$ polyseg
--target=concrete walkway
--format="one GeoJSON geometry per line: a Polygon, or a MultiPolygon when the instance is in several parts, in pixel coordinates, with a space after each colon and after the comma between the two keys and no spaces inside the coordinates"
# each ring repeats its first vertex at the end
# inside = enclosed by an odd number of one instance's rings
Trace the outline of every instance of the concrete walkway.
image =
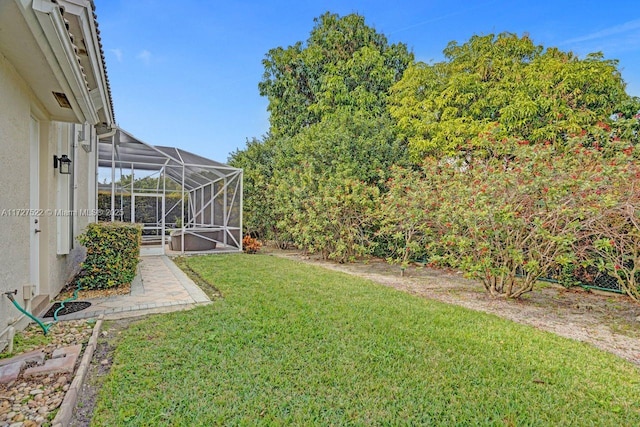
{"type": "Polygon", "coordinates": [[[91,306],[84,310],[66,315],[59,316],[59,320],[72,320],[97,317],[103,313],[105,319],[115,319],[139,316],[154,313],[163,313],[188,309],[200,305],[212,303],[208,296],[165,255],[154,255],[152,256],[142,256],[138,268],[138,274],[132,283],[130,295],[121,295],[102,298],[79,300],[91,302],[91,306]]]}

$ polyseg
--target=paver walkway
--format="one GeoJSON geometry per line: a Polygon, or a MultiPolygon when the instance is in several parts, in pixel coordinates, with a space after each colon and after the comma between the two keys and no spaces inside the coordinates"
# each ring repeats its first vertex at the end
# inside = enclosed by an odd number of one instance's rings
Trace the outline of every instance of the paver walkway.
{"type": "Polygon", "coordinates": [[[59,317],[60,320],[71,320],[96,317],[103,313],[106,320],[137,316],[145,314],[167,312],[181,310],[212,302],[207,295],[166,256],[162,255],[143,256],[138,267],[139,273],[131,284],[131,294],[95,299],[82,299],[91,302],[91,306],[84,310],[59,317]]]}

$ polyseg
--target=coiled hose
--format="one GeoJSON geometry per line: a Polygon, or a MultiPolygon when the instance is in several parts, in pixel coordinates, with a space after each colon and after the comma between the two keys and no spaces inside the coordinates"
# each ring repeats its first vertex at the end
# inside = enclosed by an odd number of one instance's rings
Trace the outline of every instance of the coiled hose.
{"type": "Polygon", "coordinates": [[[64,300],[60,302],[60,306],[55,311],[53,317],[53,321],[47,324],[45,324],[39,319],[24,309],[15,299],[14,295],[17,295],[17,290],[5,292],[5,294],[13,304],[19,311],[27,316],[37,323],[43,331],[43,334],[46,335],[51,327],[58,321],[58,313],[65,307],[65,303],[73,301],[77,299],[78,293],[82,288],[79,284],[71,297],[64,300]]]}

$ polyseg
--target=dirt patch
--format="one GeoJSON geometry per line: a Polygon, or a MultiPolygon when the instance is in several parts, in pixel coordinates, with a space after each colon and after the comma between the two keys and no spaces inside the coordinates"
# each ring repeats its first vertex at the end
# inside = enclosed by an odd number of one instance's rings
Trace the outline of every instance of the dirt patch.
{"type": "MultiPolygon", "coordinates": [[[[131,284],[127,284],[114,288],[105,289],[87,290],[83,289],[78,292],[78,299],[90,299],[103,298],[120,295],[128,295],[131,291],[131,284]]],[[[62,290],[55,299],[57,301],[62,301],[66,299],[72,298],[76,289],[76,285],[69,285],[62,290]]]]}
{"type": "Polygon", "coordinates": [[[90,425],[100,389],[106,376],[109,372],[113,362],[113,356],[117,345],[118,337],[122,331],[129,327],[131,323],[141,318],[130,318],[111,321],[107,321],[103,324],[101,333],[98,340],[96,348],[76,403],[74,413],[69,425],[71,427],[85,427],[90,425]]]}
{"type": "Polygon", "coordinates": [[[172,261],[200,288],[202,289],[212,302],[223,297],[220,291],[201,277],[196,271],[192,269],[186,261],[186,257],[182,256],[174,257],[173,256],[172,261]]]}
{"type": "Polygon", "coordinates": [[[564,337],[592,344],[596,347],[614,354],[640,366],[640,306],[626,297],[616,294],[600,294],[577,288],[567,289],[557,285],[543,283],[530,293],[517,300],[491,297],[480,283],[466,279],[460,272],[433,269],[414,265],[407,268],[401,277],[401,268],[378,259],[346,264],[338,264],[322,260],[318,257],[306,255],[298,251],[285,251],[269,248],[262,252],[272,255],[296,260],[321,266],[325,268],[358,276],[414,295],[500,316],[504,318],[551,332],[564,337]]]}

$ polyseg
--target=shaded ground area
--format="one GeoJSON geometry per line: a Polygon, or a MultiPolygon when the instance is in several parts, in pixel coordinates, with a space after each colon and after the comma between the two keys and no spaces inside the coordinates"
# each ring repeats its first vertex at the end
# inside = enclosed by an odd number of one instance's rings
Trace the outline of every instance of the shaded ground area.
{"type": "Polygon", "coordinates": [[[113,354],[116,347],[117,339],[118,335],[134,321],[139,320],[139,318],[130,318],[105,322],[88,371],[77,401],[73,417],[70,423],[70,427],[85,427],[90,425],[93,412],[99,391],[102,385],[105,376],[109,373],[113,360],[113,354]]]}
{"type": "Polygon", "coordinates": [[[377,259],[347,264],[338,264],[323,260],[317,256],[309,256],[299,251],[285,251],[265,247],[263,253],[297,260],[369,279],[380,284],[423,297],[461,306],[471,309],[497,315],[504,318],[551,332],[564,337],[589,343],[603,350],[610,352],[640,366],[640,306],[624,296],[616,294],[598,294],[578,288],[566,289],[560,286],[542,283],[531,293],[518,300],[495,298],[486,293],[482,284],[464,278],[462,274],[454,271],[438,270],[417,266],[410,266],[401,277],[400,268],[377,259]]]}

